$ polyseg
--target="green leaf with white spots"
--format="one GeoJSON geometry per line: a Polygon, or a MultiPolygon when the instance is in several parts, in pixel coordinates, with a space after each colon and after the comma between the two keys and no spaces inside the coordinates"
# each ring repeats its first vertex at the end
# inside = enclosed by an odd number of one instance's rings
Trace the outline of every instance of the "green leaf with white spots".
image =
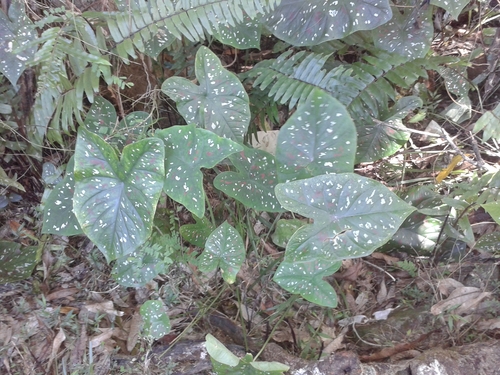
{"type": "Polygon", "coordinates": [[[24,10],[24,4],[20,2],[15,1],[9,2],[8,13],[0,12],[0,46],[0,71],[10,82],[15,88],[19,78],[25,69],[27,61],[33,58],[37,47],[33,45],[27,48],[22,48],[37,37],[32,21],[29,18],[24,10]]]}
{"type": "Polygon", "coordinates": [[[444,9],[448,12],[449,12],[452,18],[456,20],[459,16],[466,5],[470,3],[470,1],[468,0],[456,0],[452,1],[448,0],[430,0],[430,4],[438,6],[444,9]]]}
{"type": "Polygon", "coordinates": [[[298,219],[280,219],[276,224],[275,230],[271,237],[274,244],[280,247],[285,248],[290,239],[297,230],[301,227],[307,224],[305,221],[298,219]]]}
{"type": "Polygon", "coordinates": [[[173,99],[176,103],[179,111],[188,123],[192,123],[211,131],[222,137],[228,138],[241,143],[246,132],[251,118],[248,96],[242,84],[236,75],[224,69],[218,57],[206,47],[202,46],[198,50],[195,61],[195,73],[200,86],[196,85],[189,80],[179,77],[168,78],[162,85],[162,91],[173,99]]]}
{"type": "Polygon", "coordinates": [[[205,246],[206,241],[211,233],[214,231],[215,227],[206,217],[200,218],[194,216],[196,223],[194,224],[187,224],[183,225],[179,228],[179,232],[183,240],[188,242],[195,246],[202,248],[205,246]]]}
{"type": "Polygon", "coordinates": [[[390,239],[406,218],[414,209],[379,182],[351,173],[340,173],[319,176],[308,179],[279,184],[276,188],[276,195],[284,208],[314,220],[314,223],[300,228],[292,237],[287,245],[284,261],[277,270],[274,279],[282,287],[292,293],[298,293],[310,301],[322,305],[334,307],[337,303],[334,289],[322,279],[336,271],[344,259],[367,256],[390,239]]]}
{"type": "Polygon", "coordinates": [[[85,118],[84,124],[87,130],[100,135],[104,137],[111,134],[117,123],[117,118],[116,111],[113,105],[107,100],[102,97],[96,97],[85,118]]]}
{"type": "Polygon", "coordinates": [[[432,39],[434,35],[434,29],[432,19],[432,8],[426,4],[421,6],[403,8],[405,10],[402,15],[399,10],[393,12],[393,18],[388,22],[374,30],[374,41],[376,47],[404,56],[412,60],[425,57],[431,46],[432,39]]]}
{"type": "Polygon", "coordinates": [[[73,207],[74,187],[75,183],[74,178],[74,155],[69,161],[66,168],[66,173],[64,179],[56,185],[48,197],[45,203],[43,220],[42,233],[56,234],[62,236],[68,236],[82,234],[83,232],[73,211],[73,207]]]}
{"type": "Polygon", "coordinates": [[[41,248],[34,246],[23,246],[18,243],[6,241],[0,241],[0,284],[20,281],[29,278],[35,267],[41,259],[41,248]]]}
{"type": "Polygon", "coordinates": [[[113,268],[113,275],[119,284],[126,287],[132,287],[136,288],[144,286],[150,281],[160,274],[166,273],[169,265],[173,262],[170,256],[175,250],[169,243],[172,236],[168,235],[159,236],[153,235],[151,239],[149,240],[137,250],[125,256],[118,258],[115,262],[113,268]]]}
{"type": "Polygon", "coordinates": [[[297,110],[281,128],[278,137],[276,153],[276,160],[278,175],[280,182],[307,178],[330,173],[352,172],[354,167],[354,160],[356,152],[356,128],[344,105],[329,95],[316,89],[311,93],[306,102],[299,106],[297,110]]]}
{"type": "Polygon", "coordinates": [[[155,132],[155,136],[163,140],[165,147],[165,157],[166,173],[164,183],[164,190],[171,198],[185,206],[188,210],[198,217],[203,217],[205,212],[205,195],[203,187],[203,175],[200,168],[212,168],[230,155],[243,149],[240,145],[228,139],[222,138],[207,130],[198,128],[193,125],[175,126],[155,132]]]}
{"type": "Polygon", "coordinates": [[[359,30],[371,30],[389,21],[393,15],[388,0],[311,0],[307,1],[287,0],[282,0],[279,6],[272,11],[267,13],[264,19],[264,23],[275,36],[293,45],[310,46],[331,40],[340,39],[359,30]]]}
{"type": "Polygon", "coordinates": [[[74,211],[84,233],[94,242],[107,258],[108,262],[131,253],[144,243],[151,234],[154,215],[164,182],[164,145],[159,138],[149,138],[127,146],[123,150],[121,161],[113,148],[98,136],[80,127],[75,152],[75,180],[74,211]]]}
{"type": "Polygon", "coordinates": [[[201,272],[207,273],[213,271],[220,266],[222,275],[225,281],[231,284],[235,282],[237,274],[245,259],[246,252],[243,240],[237,230],[235,229],[225,221],[211,233],[206,242],[204,250],[198,259],[198,266],[201,272]]]}
{"type": "Polygon", "coordinates": [[[218,175],[214,181],[214,186],[228,195],[238,200],[248,207],[261,211],[274,212],[282,212],[283,210],[275,195],[274,189],[278,181],[274,156],[264,151],[255,149],[245,148],[242,152],[231,155],[229,158],[239,172],[224,172],[218,175]]]}
{"type": "Polygon", "coordinates": [[[141,306],[140,311],[143,321],[143,327],[142,332],[143,336],[148,337],[155,339],[159,339],[169,333],[171,328],[170,325],[170,321],[165,309],[163,303],[157,300],[148,300],[141,306]]]}
{"type": "Polygon", "coordinates": [[[403,124],[402,120],[413,110],[422,106],[422,99],[413,96],[402,97],[390,110],[382,110],[380,114],[381,121],[372,118],[364,121],[357,126],[358,138],[358,144],[355,161],[356,163],[376,161],[384,157],[392,155],[400,149],[409,139],[410,133],[403,124]]]}
{"type": "Polygon", "coordinates": [[[243,23],[239,23],[233,26],[226,24],[221,24],[218,31],[214,31],[214,37],[222,43],[243,50],[253,48],[260,49],[261,32],[262,24],[246,15],[245,14],[243,23]]]}

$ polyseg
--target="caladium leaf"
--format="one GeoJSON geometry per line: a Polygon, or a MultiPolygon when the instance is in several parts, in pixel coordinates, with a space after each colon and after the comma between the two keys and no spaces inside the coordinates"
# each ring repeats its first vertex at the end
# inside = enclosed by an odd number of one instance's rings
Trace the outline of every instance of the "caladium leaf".
{"type": "Polygon", "coordinates": [[[339,174],[325,175],[276,185],[276,194],[278,199],[284,208],[314,220],[314,223],[300,228],[292,237],[287,246],[284,261],[275,274],[275,281],[285,289],[293,293],[299,293],[305,298],[315,303],[328,306],[336,306],[335,292],[332,287],[322,279],[336,270],[343,259],[367,256],[391,238],[405,219],[414,209],[381,184],[373,180],[351,173],[341,173],[339,174]]]}
{"type": "Polygon", "coordinates": [[[86,116],[84,123],[85,127],[90,131],[96,134],[100,134],[102,136],[106,136],[111,134],[117,123],[117,118],[116,111],[113,105],[107,100],[99,96],[95,98],[95,99],[86,116]]]}
{"type": "Polygon", "coordinates": [[[204,250],[198,259],[198,266],[201,272],[209,272],[213,271],[218,267],[220,267],[222,275],[225,281],[229,283],[234,283],[238,272],[245,259],[246,253],[243,240],[238,232],[230,225],[226,221],[215,229],[207,239],[204,250]]]}
{"type": "Polygon", "coordinates": [[[298,219],[280,219],[276,224],[275,230],[271,237],[274,244],[280,247],[285,248],[288,242],[295,232],[301,227],[307,224],[305,221],[298,219]]]}
{"type": "Polygon", "coordinates": [[[404,8],[408,10],[402,14],[398,11],[393,13],[393,17],[390,21],[374,30],[374,42],[377,47],[388,51],[397,53],[402,56],[405,56],[412,60],[417,58],[424,57],[430,48],[434,33],[434,29],[432,21],[432,8],[425,4],[421,7],[420,4],[415,7],[404,8]]]}
{"type": "Polygon", "coordinates": [[[311,0],[307,1],[289,0],[282,0],[279,6],[273,11],[268,13],[264,20],[265,25],[279,38],[293,45],[308,46],[331,40],[342,38],[359,30],[371,30],[383,24],[391,19],[392,13],[388,0],[311,0]]]}
{"type": "Polygon", "coordinates": [[[215,228],[215,226],[206,217],[200,218],[194,216],[196,223],[194,224],[187,224],[183,225],[179,228],[179,232],[183,240],[188,242],[195,246],[202,248],[205,246],[206,241],[215,228]]]}
{"type": "Polygon", "coordinates": [[[412,110],[421,106],[423,102],[419,97],[409,96],[400,99],[389,111],[384,111],[379,115],[384,121],[379,121],[375,119],[368,119],[361,123],[357,126],[358,138],[358,145],[356,155],[356,163],[376,161],[384,157],[392,155],[400,149],[409,139],[410,133],[403,124],[402,119],[406,117],[412,110]]]}
{"type": "Polygon", "coordinates": [[[67,165],[64,179],[56,185],[45,202],[43,224],[42,229],[42,233],[57,234],[63,236],[68,236],[82,234],[83,232],[73,211],[73,207],[74,187],[75,183],[73,174],[74,170],[74,156],[72,156],[67,165]]]}
{"type": "Polygon", "coordinates": [[[145,302],[140,309],[140,313],[143,319],[144,326],[142,332],[143,336],[150,337],[154,339],[158,339],[164,336],[170,332],[170,321],[166,311],[165,307],[161,301],[155,300],[151,300],[145,302]]]}
{"type": "Polygon", "coordinates": [[[80,127],[75,152],[75,179],[74,212],[84,232],[98,247],[109,261],[131,253],[144,243],[151,233],[155,210],[163,186],[164,176],[164,147],[162,141],[156,138],[148,138],[125,147],[120,161],[114,149],[98,136],[80,127]]]}
{"type": "Polygon", "coordinates": [[[457,0],[453,1],[445,0],[430,0],[430,4],[432,4],[440,7],[446,10],[455,19],[457,19],[460,14],[467,4],[471,3],[470,2],[469,0],[457,0]]]}
{"type": "Polygon", "coordinates": [[[30,277],[33,270],[41,258],[41,247],[35,246],[23,246],[18,243],[7,241],[0,241],[0,283],[10,283],[26,279],[30,277]]]}
{"type": "Polygon", "coordinates": [[[19,78],[25,69],[27,60],[33,58],[36,51],[37,47],[33,45],[24,49],[22,48],[37,37],[34,29],[33,24],[24,10],[24,5],[19,2],[9,2],[8,13],[0,12],[0,35],[3,35],[0,39],[0,72],[9,80],[13,87],[17,87],[16,84],[19,78]]]}
{"type": "Polygon", "coordinates": [[[211,168],[230,155],[243,149],[240,145],[228,139],[222,138],[207,130],[198,128],[193,125],[175,126],[155,132],[155,136],[163,140],[165,146],[165,158],[166,172],[164,184],[164,190],[171,198],[185,206],[188,210],[198,217],[203,217],[205,212],[205,201],[201,168],[211,168]]]}
{"type": "Polygon", "coordinates": [[[214,37],[222,43],[240,49],[246,49],[255,48],[260,49],[261,32],[262,24],[255,19],[251,19],[247,14],[244,17],[244,23],[239,23],[233,26],[226,24],[219,25],[219,29],[214,32],[214,37]]]}
{"type": "Polygon", "coordinates": [[[162,91],[173,99],[177,104],[177,108],[188,123],[192,123],[209,130],[223,137],[231,139],[241,143],[248,127],[251,117],[248,97],[242,84],[236,75],[223,68],[219,58],[206,47],[202,46],[198,50],[195,61],[195,73],[200,86],[196,85],[187,79],[179,77],[168,78],[162,85],[162,91]]]}
{"type": "Polygon", "coordinates": [[[214,181],[214,186],[228,195],[238,200],[248,207],[261,211],[276,212],[284,211],[275,196],[274,189],[278,182],[274,157],[266,152],[255,149],[245,148],[242,152],[231,155],[229,158],[239,172],[224,172],[218,175],[214,181]]]}
{"type": "Polygon", "coordinates": [[[288,120],[281,128],[278,137],[276,153],[276,159],[279,181],[284,182],[292,180],[307,178],[329,173],[353,172],[356,151],[356,128],[344,105],[329,95],[315,89],[307,99],[288,120]]]}

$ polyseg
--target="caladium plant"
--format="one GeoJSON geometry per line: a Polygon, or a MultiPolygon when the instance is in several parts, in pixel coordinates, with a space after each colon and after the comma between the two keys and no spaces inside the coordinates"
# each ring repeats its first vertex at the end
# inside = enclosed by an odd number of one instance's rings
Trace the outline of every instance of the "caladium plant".
{"type": "Polygon", "coordinates": [[[279,184],[276,188],[276,194],[281,204],[287,209],[314,220],[312,224],[306,225],[297,230],[287,244],[285,258],[276,272],[274,280],[288,291],[299,294],[308,300],[321,305],[335,307],[337,303],[335,290],[322,278],[337,271],[343,259],[367,256],[390,239],[405,219],[414,209],[379,182],[351,173],[339,173],[279,184]]]}
{"type": "Polygon", "coordinates": [[[80,127],[75,152],[75,191],[73,201],[74,212],[84,232],[99,248],[109,261],[131,253],[146,241],[151,234],[153,218],[163,185],[164,177],[164,144],[159,138],[148,138],[125,147],[120,161],[115,150],[100,137],[80,127]]]}

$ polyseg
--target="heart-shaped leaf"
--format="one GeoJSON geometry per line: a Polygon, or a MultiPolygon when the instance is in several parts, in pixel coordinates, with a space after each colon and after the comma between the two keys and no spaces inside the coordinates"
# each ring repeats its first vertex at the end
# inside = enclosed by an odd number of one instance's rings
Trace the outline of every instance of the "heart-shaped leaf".
{"type": "Polygon", "coordinates": [[[275,230],[271,237],[274,244],[280,247],[285,248],[290,239],[293,235],[298,229],[307,224],[303,220],[297,219],[280,219],[276,224],[275,230]]]}
{"type": "Polygon", "coordinates": [[[42,233],[57,234],[63,236],[68,236],[82,234],[83,232],[73,211],[73,202],[75,181],[73,176],[74,170],[74,155],[69,161],[66,168],[66,173],[64,179],[56,185],[45,202],[43,224],[42,229],[42,233]]]}
{"type": "Polygon", "coordinates": [[[33,45],[23,50],[23,46],[28,44],[31,41],[36,38],[36,34],[34,30],[33,24],[25,12],[23,4],[18,2],[9,2],[8,15],[4,12],[0,12],[0,35],[3,35],[0,39],[0,72],[11,82],[12,86],[16,87],[16,83],[26,67],[26,61],[30,59],[34,56],[37,47],[33,45]],[[22,52],[14,51],[16,50],[22,50],[22,52]]]}
{"type": "Polygon", "coordinates": [[[195,127],[195,124],[185,126],[175,126],[155,132],[155,136],[163,140],[165,145],[166,171],[164,186],[164,190],[171,198],[185,206],[190,212],[199,217],[203,217],[205,212],[205,199],[203,185],[203,175],[200,168],[211,168],[230,155],[243,149],[240,145],[228,139],[220,137],[209,131],[195,127]]]}
{"type": "Polygon", "coordinates": [[[384,111],[379,115],[384,121],[380,121],[371,118],[359,123],[357,127],[358,135],[358,144],[356,156],[356,163],[376,161],[384,157],[392,155],[396,152],[408,141],[410,134],[406,129],[402,121],[412,110],[421,106],[423,102],[419,97],[409,96],[400,99],[389,111],[384,111]]]}
{"type": "Polygon", "coordinates": [[[140,313],[143,319],[144,326],[142,332],[143,336],[150,337],[154,339],[158,339],[164,336],[170,332],[170,321],[168,316],[166,313],[165,308],[162,302],[155,300],[151,300],[145,302],[140,309],[140,313]]]}
{"type": "Polygon", "coordinates": [[[276,198],[274,188],[278,182],[274,156],[266,152],[255,149],[245,148],[242,152],[231,155],[229,158],[239,172],[224,172],[218,175],[214,181],[214,186],[228,195],[238,200],[248,207],[261,211],[276,212],[284,211],[276,198]]]}
{"type": "Polygon", "coordinates": [[[239,23],[233,26],[227,23],[219,25],[218,31],[214,31],[214,37],[224,44],[243,50],[253,48],[260,49],[261,32],[262,24],[255,19],[251,19],[247,14],[244,17],[244,23],[239,23]]]}
{"type": "Polygon", "coordinates": [[[18,243],[6,241],[0,241],[0,283],[10,283],[26,279],[30,276],[41,257],[41,249],[36,246],[29,246],[23,247],[18,243]]]}
{"type": "Polygon", "coordinates": [[[230,225],[226,221],[215,229],[207,239],[204,250],[198,259],[198,266],[201,272],[209,272],[213,271],[218,267],[220,267],[222,275],[225,281],[229,283],[234,283],[238,272],[245,259],[246,253],[243,241],[239,233],[230,225]]]}
{"type": "Polygon", "coordinates": [[[292,180],[307,178],[329,173],[353,172],[356,151],[356,128],[344,105],[329,95],[314,89],[304,104],[300,105],[296,111],[281,128],[278,137],[276,153],[276,160],[278,171],[279,181],[284,182],[292,180]]]}
{"type": "Polygon", "coordinates": [[[114,278],[123,286],[136,288],[144,286],[150,281],[160,274],[166,273],[168,266],[172,261],[169,257],[175,249],[168,245],[172,237],[169,235],[157,236],[153,235],[152,238],[137,250],[127,255],[117,259],[113,267],[114,278]]]}
{"type": "Polygon", "coordinates": [[[241,143],[248,127],[251,116],[249,106],[249,100],[244,88],[237,76],[223,68],[218,57],[206,47],[202,46],[198,50],[195,61],[195,71],[200,87],[185,78],[177,77],[168,78],[162,85],[162,91],[173,99],[177,104],[177,108],[188,123],[193,123],[211,131],[223,137],[231,139],[241,143]]]}
{"type": "Polygon", "coordinates": [[[149,138],[127,146],[123,150],[122,158],[119,160],[115,150],[98,136],[80,127],[75,152],[75,179],[74,212],[85,234],[96,244],[106,257],[108,262],[131,253],[144,243],[151,233],[155,210],[163,186],[164,176],[164,147],[162,141],[156,138],[149,138]]]}
{"type": "Polygon", "coordinates": [[[107,100],[99,96],[95,98],[95,99],[86,116],[84,123],[85,127],[90,131],[96,134],[99,134],[103,136],[111,134],[117,123],[117,118],[116,111],[113,105],[107,100]]]}
{"type": "Polygon", "coordinates": [[[366,256],[389,240],[406,218],[414,209],[380,183],[352,173],[343,173],[339,174],[325,175],[276,185],[276,194],[283,207],[306,217],[314,219],[314,223],[301,228],[293,235],[288,244],[283,264],[276,273],[275,279],[282,287],[291,292],[300,294],[305,298],[315,303],[330,306],[336,305],[334,290],[322,278],[338,268],[341,261],[345,259],[366,256]]]}
{"type": "Polygon", "coordinates": [[[202,248],[205,246],[206,241],[215,228],[215,227],[206,217],[200,218],[194,216],[196,223],[194,224],[186,224],[181,226],[179,230],[182,239],[190,243],[195,246],[202,248]]]}
{"type": "Polygon", "coordinates": [[[457,19],[466,5],[470,3],[470,1],[468,0],[457,0],[453,1],[445,0],[430,0],[430,3],[434,5],[438,6],[446,10],[455,19],[457,19]]]}
{"type": "Polygon", "coordinates": [[[393,12],[393,17],[390,21],[374,30],[374,41],[376,46],[387,51],[397,53],[412,60],[417,58],[424,57],[430,48],[434,33],[434,29],[432,21],[432,9],[426,3],[423,6],[409,7],[407,11],[402,14],[398,11],[393,12]]]}
{"type": "Polygon", "coordinates": [[[267,14],[264,20],[266,26],[279,38],[291,44],[305,46],[316,45],[322,42],[342,38],[359,30],[371,30],[383,24],[391,19],[392,13],[388,0],[311,0],[307,1],[287,0],[282,0],[279,6],[273,11],[267,14]]]}

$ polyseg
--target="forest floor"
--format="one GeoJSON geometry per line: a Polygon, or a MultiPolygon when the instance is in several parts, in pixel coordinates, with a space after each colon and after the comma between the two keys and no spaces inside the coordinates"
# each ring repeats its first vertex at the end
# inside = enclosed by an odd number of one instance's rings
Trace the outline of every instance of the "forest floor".
{"type": "MultiPolygon", "coordinates": [[[[244,212],[239,220],[255,234],[247,239],[248,256],[233,285],[224,284],[219,273],[202,275],[190,261],[196,252],[195,247],[183,246],[168,274],[160,276],[143,288],[125,288],[117,284],[102,254],[84,237],[69,238],[40,235],[40,214],[38,206],[42,191],[38,182],[29,182],[33,187],[32,198],[13,203],[0,212],[0,238],[31,245],[35,237],[44,243],[41,262],[27,280],[0,285],[0,374],[195,374],[210,373],[210,362],[203,355],[205,335],[209,332],[237,353],[250,352],[266,360],[284,361],[303,373],[314,373],[311,366],[335,358],[321,374],[344,374],[369,373],[366,366],[387,366],[407,360],[402,368],[410,368],[408,360],[421,357],[429,350],[471,346],[472,351],[460,355],[472,361],[485,357],[493,364],[494,356],[480,351],[495,348],[500,335],[500,279],[497,254],[500,240],[486,247],[472,247],[454,242],[450,248],[418,254],[395,248],[360,259],[345,260],[338,273],[328,279],[339,295],[338,308],[323,308],[289,295],[272,281],[272,271],[282,256],[282,250],[276,247],[266,224],[276,218],[244,212]],[[167,307],[172,331],[160,340],[150,341],[141,338],[139,306],[149,299],[161,299],[167,307]]],[[[376,179],[397,190],[414,181],[432,181],[449,165],[453,151],[449,140],[437,143],[418,132],[432,132],[428,121],[409,125],[415,130],[407,147],[390,158],[357,166],[357,172],[376,179]],[[401,171],[405,163],[410,163],[403,180],[401,171]]],[[[469,57],[473,51],[483,50],[471,60],[467,73],[470,81],[482,75],[497,83],[500,73],[497,64],[500,48],[500,34],[497,27],[485,37],[480,30],[472,32],[465,19],[453,24],[449,35],[438,33],[433,47],[438,53],[469,57]],[[497,62],[490,62],[495,53],[497,62]]],[[[435,126],[448,132],[453,144],[470,150],[474,147],[468,135],[478,117],[473,112],[470,119],[458,127],[438,115],[454,102],[441,82],[431,74],[428,82],[423,82],[440,100],[428,100],[434,106],[435,126]]],[[[484,236],[500,239],[499,226],[484,211],[476,210],[467,215],[477,241],[484,236]]],[[[449,183],[435,189],[445,196],[452,184],[468,182],[477,169],[476,165],[463,161],[445,177],[449,183]]],[[[471,91],[472,108],[477,108],[480,98],[489,97],[480,105],[490,110],[500,103],[498,84],[488,91],[483,80],[478,91],[471,91]]],[[[494,152],[479,144],[484,162],[492,168],[499,168],[500,150],[494,152]]],[[[172,212],[178,224],[188,223],[190,218],[186,211],[167,201],[163,212],[172,212]]],[[[390,374],[394,369],[378,367],[378,373],[390,374]]],[[[209,202],[216,209],[220,204],[214,196],[209,202]]],[[[492,373],[500,373],[498,365],[492,373]]],[[[26,174],[25,179],[37,179],[26,174]]]]}

